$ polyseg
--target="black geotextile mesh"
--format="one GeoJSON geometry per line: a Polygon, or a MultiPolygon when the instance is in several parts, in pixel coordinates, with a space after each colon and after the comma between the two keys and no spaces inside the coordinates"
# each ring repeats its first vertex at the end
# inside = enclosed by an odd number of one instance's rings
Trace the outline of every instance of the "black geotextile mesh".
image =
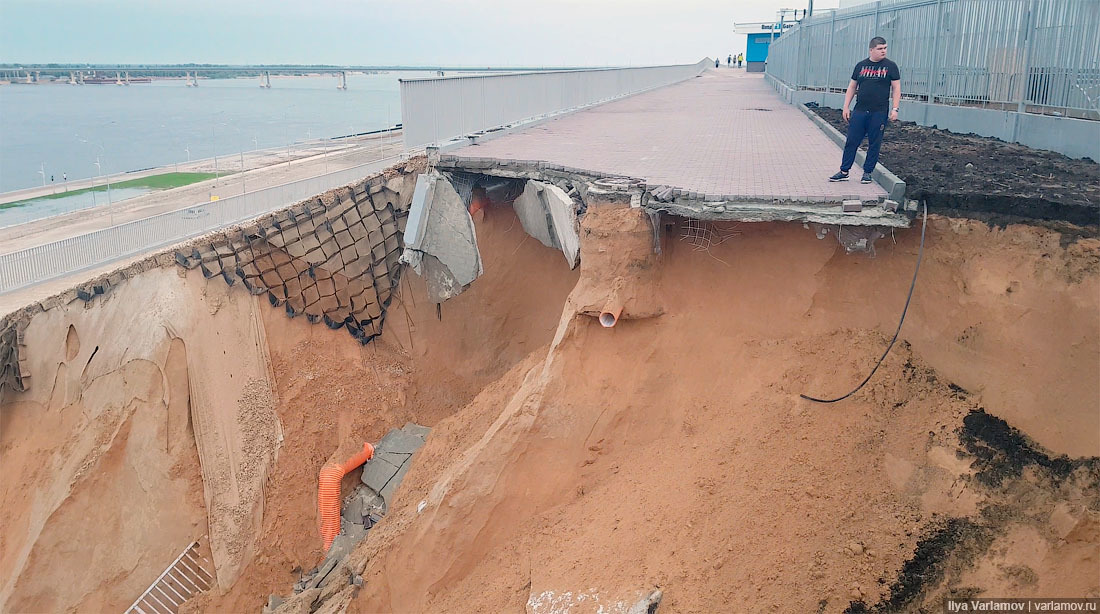
{"type": "Polygon", "coordinates": [[[271,305],[284,308],[289,317],[303,315],[312,323],[323,322],[332,329],[344,328],[364,345],[381,334],[385,317],[402,272],[398,259],[403,248],[402,236],[407,212],[396,205],[401,196],[381,186],[382,179],[378,176],[352,187],[335,190],[191,248],[190,252],[176,252],[176,262],[187,268],[199,267],[206,278],[221,277],[231,286],[240,283],[252,294],[266,294],[271,305]]]}
{"type": "Polygon", "coordinates": [[[6,388],[15,391],[20,392],[25,390],[25,373],[20,363],[19,352],[21,341],[19,332],[14,321],[6,320],[0,322],[0,393],[6,388]]]}
{"type": "Polygon", "coordinates": [[[511,205],[516,198],[523,193],[526,183],[525,179],[498,177],[463,171],[448,171],[443,174],[447,177],[467,208],[471,205],[474,188],[482,188],[491,202],[500,205],[511,205]]]}

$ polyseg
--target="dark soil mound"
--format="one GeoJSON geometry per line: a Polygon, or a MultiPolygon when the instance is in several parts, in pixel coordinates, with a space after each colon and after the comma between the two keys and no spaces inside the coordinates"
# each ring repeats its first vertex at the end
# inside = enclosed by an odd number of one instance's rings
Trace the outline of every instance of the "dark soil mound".
{"type": "MultiPolygon", "coordinates": [[[[888,127],[881,151],[881,162],[906,183],[907,198],[925,200],[931,210],[949,214],[960,214],[996,222],[1012,221],[1016,219],[1066,222],[1082,226],[1100,225],[1100,165],[1088,159],[1076,160],[1060,154],[970,134],[958,134],[909,122],[895,122],[888,127]]],[[[848,128],[839,109],[819,108],[812,109],[843,134],[848,128]]]]}

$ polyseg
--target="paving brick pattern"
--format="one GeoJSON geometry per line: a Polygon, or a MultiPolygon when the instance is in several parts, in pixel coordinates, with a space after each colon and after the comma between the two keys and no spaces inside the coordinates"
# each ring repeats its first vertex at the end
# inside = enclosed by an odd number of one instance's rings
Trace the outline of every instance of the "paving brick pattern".
{"type": "Polygon", "coordinates": [[[859,184],[860,168],[854,168],[850,182],[830,183],[826,179],[838,169],[842,151],[798,109],[782,100],[760,75],[725,69],[708,70],[700,77],[552,120],[525,130],[450,152],[457,156],[542,161],[552,164],[641,178],[652,184],[663,184],[706,195],[769,199],[778,198],[813,202],[855,197],[870,201],[885,198],[887,193],[877,184],[859,184]]]}

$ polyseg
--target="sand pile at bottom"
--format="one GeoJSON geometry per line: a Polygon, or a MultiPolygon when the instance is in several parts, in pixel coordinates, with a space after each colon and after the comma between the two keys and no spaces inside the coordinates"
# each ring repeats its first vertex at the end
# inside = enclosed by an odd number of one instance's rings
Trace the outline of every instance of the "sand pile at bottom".
{"type": "MultiPolygon", "coordinates": [[[[832,612],[936,607],[945,595],[1096,595],[1100,469],[1096,459],[1056,459],[980,407],[982,395],[971,396],[926,363],[910,343],[900,343],[869,386],[846,403],[819,406],[799,399],[798,393],[840,394],[864,376],[887,341],[880,333],[836,324],[853,316],[823,313],[820,286],[807,293],[802,267],[820,266],[820,261],[790,266],[790,277],[758,276],[754,309],[746,309],[731,276],[703,286],[688,272],[700,259],[674,256],[660,265],[636,250],[635,221],[596,209],[585,218],[585,236],[602,235],[583,257],[581,280],[566,302],[554,339],[489,386],[459,413],[438,423],[399,493],[397,506],[351,557],[349,568],[364,577],[364,587],[330,585],[323,593],[299,596],[306,611],[446,611],[623,612],[657,586],[665,593],[660,611],[832,612]],[[583,314],[602,288],[623,287],[614,280],[628,270],[646,282],[626,291],[625,315],[661,316],[623,321],[610,331],[583,314]],[[626,230],[616,244],[615,224],[626,230]]],[[[1090,420],[1091,388],[1069,385],[1057,393],[1075,401],[1052,421],[1090,420]]],[[[1084,345],[1095,346],[1095,331],[1088,330],[1084,345]]],[[[945,297],[927,297],[929,310],[945,297]]],[[[990,387],[1011,382],[990,377],[990,387]]]]}

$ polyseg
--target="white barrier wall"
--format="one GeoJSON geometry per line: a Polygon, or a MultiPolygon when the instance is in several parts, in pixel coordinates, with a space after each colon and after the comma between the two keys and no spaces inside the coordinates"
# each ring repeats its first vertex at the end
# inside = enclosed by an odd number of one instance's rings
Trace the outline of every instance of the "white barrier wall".
{"type": "Polygon", "coordinates": [[[462,135],[527,121],[577,109],[678,82],[698,75],[714,61],[705,59],[695,64],[628,68],[554,71],[411,79],[403,79],[400,83],[403,131],[406,147],[414,147],[446,141],[462,135]]]}

